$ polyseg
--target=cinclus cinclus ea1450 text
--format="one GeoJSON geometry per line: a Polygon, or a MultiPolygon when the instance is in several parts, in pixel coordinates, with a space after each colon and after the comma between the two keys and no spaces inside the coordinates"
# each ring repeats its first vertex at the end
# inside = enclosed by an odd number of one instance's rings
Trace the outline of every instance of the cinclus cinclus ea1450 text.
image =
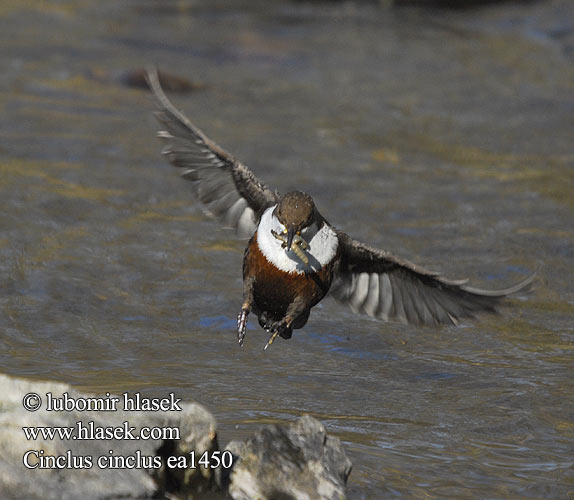
{"type": "Polygon", "coordinates": [[[458,324],[458,318],[469,317],[480,311],[494,312],[498,302],[505,297],[526,288],[533,281],[535,273],[514,286],[499,290],[485,290],[467,286],[467,280],[450,280],[391,254],[356,241],[327,222],[317,209],[311,196],[300,191],[289,192],[283,196],[262,184],[248,168],[212,141],[171,104],[161,88],[155,71],[149,71],[148,80],[158,106],[156,116],[163,126],[158,135],[165,143],[162,153],[173,165],[182,169],[182,177],[192,182],[195,196],[209,214],[222,220],[242,237],[250,237],[243,259],[243,304],[239,314],[237,330],[239,343],[243,345],[249,311],[257,315],[260,325],[271,335],[265,349],[279,336],[289,339],[293,329],[302,328],[308,320],[311,308],[329,294],[355,311],[384,320],[395,320],[418,325],[458,324]]]}

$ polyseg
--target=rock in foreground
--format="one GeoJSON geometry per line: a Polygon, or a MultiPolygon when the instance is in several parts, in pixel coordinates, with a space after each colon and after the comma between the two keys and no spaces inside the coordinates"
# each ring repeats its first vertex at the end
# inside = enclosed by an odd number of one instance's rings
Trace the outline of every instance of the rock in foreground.
{"type": "Polygon", "coordinates": [[[219,451],[214,417],[199,404],[178,402],[167,411],[160,410],[132,411],[123,396],[83,394],[64,384],[23,380],[0,375],[0,490],[2,500],[20,499],[33,500],[93,500],[169,498],[188,499],[278,499],[345,499],[345,482],[352,467],[337,438],[327,436],[323,424],[306,415],[290,426],[273,425],[264,427],[246,442],[232,441],[226,450],[219,451]],[[54,401],[72,400],[80,403],[100,399],[103,404],[117,398],[116,409],[89,409],[78,407],[65,411],[47,411],[50,398],[54,401]],[[142,439],[143,428],[163,429],[170,428],[179,430],[179,440],[165,435],[156,439],[142,439]],[[73,429],[72,436],[30,436],[30,429],[73,429]],[[222,458],[225,453],[226,468],[204,467],[199,459],[204,456],[222,458]],[[42,406],[35,411],[25,410],[23,401],[32,392],[41,398],[42,406]],[[80,427],[86,432],[100,432],[95,439],[78,438],[80,427]],[[101,434],[106,429],[120,433],[108,436],[101,434]]]}
{"type": "MultiPolygon", "coordinates": [[[[215,418],[197,403],[180,403],[181,411],[125,411],[123,398],[118,397],[117,411],[47,411],[47,393],[54,400],[62,401],[64,392],[68,401],[82,401],[95,396],[83,394],[64,384],[17,379],[0,375],[0,490],[2,499],[51,500],[93,500],[123,498],[151,498],[159,492],[170,491],[176,487],[181,491],[205,492],[217,488],[214,471],[209,469],[185,469],[185,479],[179,469],[165,467],[166,452],[173,456],[184,455],[193,449],[197,457],[218,448],[215,429],[215,418]],[[62,439],[58,436],[51,439],[39,436],[35,439],[28,439],[22,428],[75,429],[70,439],[62,439]],[[131,435],[138,438],[142,427],[165,429],[169,427],[179,429],[180,439],[131,439],[131,435]],[[42,399],[42,406],[36,411],[26,411],[23,406],[23,398],[29,393],[37,393],[42,399]],[[103,429],[118,429],[115,440],[102,435],[103,429]],[[90,429],[100,433],[96,439],[87,439],[90,429]],[[84,439],[78,439],[78,425],[84,429],[84,439]],[[134,427],[125,435],[125,427],[134,427]]],[[[104,397],[102,401],[109,401],[110,397],[104,397]]]]}
{"type": "Polygon", "coordinates": [[[351,470],[351,462],[346,456],[338,438],[328,436],[323,425],[311,416],[304,416],[291,426],[271,425],[262,429],[246,442],[232,441],[225,447],[237,457],[231,474],[226,485],[231,496],[236,500],[264,499],[305,500],[339,500],[345,498],[345,485],[351,470]]]}

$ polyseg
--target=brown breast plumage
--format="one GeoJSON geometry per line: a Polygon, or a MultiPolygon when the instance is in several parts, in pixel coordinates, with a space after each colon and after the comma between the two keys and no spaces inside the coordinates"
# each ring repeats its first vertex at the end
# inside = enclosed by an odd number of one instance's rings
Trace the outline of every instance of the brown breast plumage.
{"type": "Polygon", "coordinates": [[[270,262],[262,253],[257,243],[257,231],[250,240],[245,253],[243,267],[243,280],[253,279],[254,304],[259,310],[267,313],[278,321],[284,317],[289,305],[296,300],[302,300],[307,309],[313,307],[325,296],[331,284],[335,259],[328,265],[324,266],[319,272],[311,273],[305,273],[287,272],[279,269],[270,262]]]}

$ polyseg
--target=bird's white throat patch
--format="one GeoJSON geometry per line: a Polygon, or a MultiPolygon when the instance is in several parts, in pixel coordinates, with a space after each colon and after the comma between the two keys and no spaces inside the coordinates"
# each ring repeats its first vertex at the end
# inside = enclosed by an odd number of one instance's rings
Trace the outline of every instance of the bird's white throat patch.
{"type": "Polygon", "coordinates": [[[331,262],[336,255],[338,244],[338,239],[334,230],[325,223],[320,229],[314,224],[302,231],[301,237],[307,242],[308,246],[304,251],[310,260],[308,264],[303,263],[292,250],[288,251],[282,247],[282,242],[272,235],[271,231],[281,234],[285,228],[273,214],[276,205],[267,209],[262,216],[257,231],[257,243],[264,256],[279,269],[286,272],[292,272],[300,274],[319,271],[321,267],[331,262]]]}

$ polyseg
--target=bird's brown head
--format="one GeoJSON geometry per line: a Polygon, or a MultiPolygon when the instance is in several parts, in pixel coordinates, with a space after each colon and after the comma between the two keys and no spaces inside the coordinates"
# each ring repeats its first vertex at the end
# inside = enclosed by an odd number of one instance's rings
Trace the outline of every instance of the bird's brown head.
{"type": "Polygon", "coordinates": [[[298,191],[294,191],[286,194],[282,197],[274,212],[274,214],[287,231],[287,249],[290,250],[293,238],[296,234],[300,234],[302,230],[309,226],[315,221],[316,213],[316,209],[312,198],[308,194],[298,191]]]}

